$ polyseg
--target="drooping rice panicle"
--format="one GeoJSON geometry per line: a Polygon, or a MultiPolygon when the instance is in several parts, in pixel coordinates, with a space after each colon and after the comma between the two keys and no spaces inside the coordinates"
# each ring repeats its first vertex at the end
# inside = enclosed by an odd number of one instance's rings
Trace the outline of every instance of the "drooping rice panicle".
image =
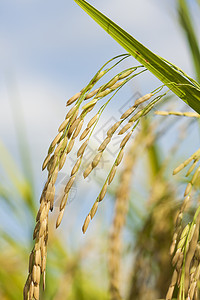
{"type": "Polygon", "coordinates": [[[181,171],[183,169],[193,160],[195,162],[200,159],[200,149],[197,150],[197,151],[186,160],[182,163],[176,168],[174,169],[173,174],[174,175],[181,171]]]}
{"type": "MultiPolygon", "coordinates": [[[[174,251],[176,246],[178,236],[181,230],[181,222],[183,214],[186,210],[188,207],[190,203],[192,187],[193,187],[196,181],[199,177],[200,171],[200,166],[198,167],[197,167],[191,179],[188,183],[185,190],[184,195],[184,200],[179,212],[178,213],[177,218],[175,224],[175,228],[172,243],[170,250],[170,252],[172,255],[174,251]]],[[[191,173],[195,168],[197,164],[197,163],[200,159],[200,149],[197,150],[197,151],[186,160],[177,167],[173,172],[174,176],[176,174],[186,167],[190,163],[193,161],[193,163],[186,175],[190,175],[191,173]]]]}
{"type": "MultiPolygon", "coordinates": [[[[108,175],[100,192],[93,206],[85,220],[84,224],[82,228],[83,233],[85,233],[88,227],[90,221],[94,216],[96,213],[98,206],[97,202],[98,203],[103,200],[107,191],[108,183],[109,185],[112,181],[114,177],[115,173],[113,175],[113,169],[116,169],[119,164],[121,163],[123,155],[125,144],[120,148],[120,149],[118,154],[112,167],[108,175]],[[95,211],[94,209],[95,206],[95,211]]],[[[87,177],[92,170],[93,168],[91,163],[88,168],[84,171],[88,173],[83,175],[85,176],[83,177],[87,177]]],[[[132,133],[134,131],[131,131],[131,135],[132,133]]],[[[116,170],[115,171],[116,173],[116,170]]]]}
{"type": "MultiPolygon", "coordinates": [[[[133,78],[147,70],[143,66],[139,66],[127,69],[114,76],[108,82],[93,90],[94,85],[107,73],[126,58],[130,56],[126,54],[112,59],[102,67],[92,79],[87,86],[67,101],[67,106],[74,104],[67,113],[65,119],[60,125],[58,129],[58,133],[51,143],[46,157],[43,164],[42,169],[47,168],[48,174],[48,178],[42,193],[40,201],[40,206],[36,220],[37,221],[33,236],[36,241],[30,256],[29,269],[29,273],[26,284],[24,288],[24,299],[39,299],[39,293],[40,273],[43,277],[43,287],[45,287],[45,280],[48,234],[48,218],[49,210],[53,211],[55,191],[55,185],[58,173],[63,167],[68,154],[72,151],[76,138],[80,135],[80,140],[84,139],[87,135],[87,140],[81,145],[77,153],[77,160],[72,168],[70,178],[66,185],[60,205],[60,211],[57,219],[56,226],[59,226],[63,216],[69,193],[74,182],[82,161],[83,156],[91,135],[104,109],[118,91],[128,82],[133,78]],[[113,92],[113,95],[102,106],[98,112],[88,123],[86,128],[81,133],[85,117],[95,107],[97,102],[113,92]],[[110,68],[104,69],[106,65],[117,60],[110,68]],[[142,67],[142,71],[136,73],[135,71],[142,67]],[[84,100],[90,100],[83,105],[84,100]]],[[[83,232],[85,232],[88,226],[90,221],[94,216],[97,210],[99,202],[103,200],[108,186],[113,180],[117,167],[121,162],[124,150],[123,149],[131,136],[129,132],[120,144],[120,150],[115,162],[99,195],[98,200],[94,204],[84,223],[83,232]]],[[[109,143],[113,135],[119,126],[126,118],[123,118],[118,124],[114,124],[109,130],[106,138],[99,147],[99,152],[97,153],[90,166],[91,169],[95,168],[98,164],[104,151],[109,143]]],[[[127,130],[132,127],[135,128],[135,124],[146,112],[152,108],[149,104],[143,109],[139,113],[135,115],[135,119],[129,122],[129,125],[126,126],[127,130]]],[[[153,93],[144,96],[137,100],[134,105],[137,107],[142,103],[152,97],[153,93]]],[[[155,100],[152,105],[159,100],[155,100]]]]}
{"type": "Polygon", "coordinates": [[[196,247],[193,262],[190,271],[190,283],[189,285],[187,299],[194,299],[194,296],[197,290],[197,283],[199,279],[200,275],[200,247],[199,242],[196,247]]]}
{"type": "Polygon", "coordinates": [[[167,116],[171,115],[178,116],[182,116],[189,117],[200,118],[200,115],[198,113],[194,112],[183,112],[167,111],[156,111],[155,114],[163,116],[167,116]]]}
{"type": "MultiPolygon", "coordinates": [[[[120,118],[121,120],[117,122],[107,131],[107,135],[105,139],[102,142],[98,149],[99,153],[100,154],[96,154],[96,155],[93,162],[89,164],[84,173],[84,178],[86,178],[98,164],[99,160],[96,164],[97,158],[98,157],[99,158],[102,156],[103,152],[106,148],[110,142],[114,133],[115,133],[118,128],[133,111],[135,110],[135,108],[145,101],[149,100],[153,95],[153,93],[150,93],[146,95],[137,99],[135,102],[134,106],[134,110],[132,108],[127,110],[120,118]]],[[[136,122],[145,112],[144,108],[142,110],[135,114],[128,122],[120,131],[118,134],[120,134],[120,135],[124,133],[130,128],[134,126],[134,122],[136,122]]],[[[90,128],[87,126],[80,139],[83,139],[89,134],[90,128]]],[[[122,140],[121,145],[126,144],[130,137],[129,134],[122,140]]],[[[160,98],[157,100],[156,98],[156,101],[161,100],[160,99],[160,98]]],[[[151,105],[150,108],[152,108],[151,105]]]]}
{"type": "MultiPolygon", "coordinates": [[[[194,258],[196,249],[198,246],[199,231],[200,211],[200,207],[198,207],[192,222],[186,225],[183,230],[181,225],[183,216],[190,203],[192,189],[199,180],[200,176],[200,165],[198,166],[197,164],[200,158],[200,148],[198,150],[174,170],[173,174],[177,174],[179,172],[189,164],[193,161],[192,165],[189,169],[186,175],[188,176],[191,175],[191,178],[186,187],[184,194],[184,200],[182,205],[177,215],[175,227],[170,252],[172,255],[174,252],[172,263],[176,270],[178,278],[177,284],[179,285],[179,297],[186,297],[183,295],[187,294],[189,298],[187,299],[193,299],[196,286],[196,279],[193,283],[192,274],[194,273],[192,265],[192,261],[196,259],[194,258]]],[[[172,299],[174,287],[172,284],[169,288],[168,293],[171,297],[165,299],[172,299]]]]}

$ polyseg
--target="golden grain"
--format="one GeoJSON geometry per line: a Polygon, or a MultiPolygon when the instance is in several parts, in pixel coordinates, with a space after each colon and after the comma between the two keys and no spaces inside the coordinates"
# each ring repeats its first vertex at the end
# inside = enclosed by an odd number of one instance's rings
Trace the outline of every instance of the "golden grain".
{"type": "Polygon", "coordinates": [[[178,248],[172,260],[172,266],[175,266],[179,258],[182,251],[181,248],[178,248]]]}
{"type": "Polygon", "coordinates": [[[121,85],[125,83],[125,80],[121,81],[120,81],[116,83],[112,86],[111,87],[110,89],[113,91],[114,90],[121,86],[121,85]]]}
{"type": "Polygon", "coordinates": [[[89,213],[88,216],[86,218],[82,228],[82,232],[85,233],[91,220],[91,217],[89,213]]]}
{"type": "Polygon", "coordinates": [[[78,119],[74,120],[74,122],[70,124],[72,125],[69,127],[68,134],[67,135],[69,139],[70,137],[75,129],[76,129],[81,120],[80,118],[76,118],[78,119]]]}
{"type": "Polygon", "coordinates": [[[153,95],[152,93],[149,93],[139,98],[135,101],[134,106],[138,106],[142,103],[150,99],[153,95]]]}
{"type": "Polygon", "coordinates": [[[178,167],[174,169],[173,174],[174,175],[175,175],[181,171],[185,166],[184,163],[181,163],[178,167]]]}
{"type": "Polygon", "coordinates": [[[78,112],[78,105],[77,104],[73,106],[66,115],[66,119],[71,118],[74,114],[76,111],[77,110],[78,112]]]}
{"type": "Polygon", "coordinates": [[[70,124],[72,124],[76,119],[79,113],[79,109],[77,108],[73,115],[70,117],[70,124]]]}
{"type": "MultiPolygon", "coordinates": [[[[63,138],[63,142],[62,147],[63,151],[64,151],[66,147],[68,142],[68,138],[67,135],[63,138]]],[[[61,154],[62,156],[62,153],[61,154]]]]}
{"type": "Polygon", "coordinates": [[[183,112],[167,111],[156,111],[155,114],[165,116],[173,115],[176,116],[182,116],[191,117],[200,118],[200,115],[198,113],[194,112],[183,112]]]}
{"type": "Polygon", "coordinates": [[[75,139],[78,135],[80,132],[83,125],[84,120],[82,119],[77,126],[77,128],[76,128],[72,137],[72,139],[75,139]]]}
{"type": "Polygon", "coordinates": [[[61,157],[60,161],[59,162],[59,171],[62,169],[66,160],[67,154],[68,153],[64,152],[61,157]]]}
{"type": "Polygon", "coordinates": [[[36,274],[37,270],[36,272],[37,268],[37,267],[38,266],[34,265],[32,271],[32,279],[35,284],[36,280],[36,274]]]}
{"type": "Polygon", "coordinates": [[[80,92],[77,93],[72,97],[68,100],[66,106],[70,105],[74,102],[80,97],[82,93],[80,92]]]}
{"type": "Polygon", "coordinates": [[[98,152],[100,153],[97,153],[92,162],[92,168],[95,168],[98,164],[102,156],[103,152],[98,152]]]}
{"type": "Polygon", "coordinates": [[[58,158],[57,156],[53,155],[49,162],[47,166],[47,171],[48,169],[49,174],[52,174],[57,164],[58,158]]]}
{"type": "MultiPolygon", "coordinates": [[[[40,224],[41,223],[37,222],[34,229],[33,234],[33,241],[35,239],[38,233],[40,224]]],[[[30,262],[29,260],[29,265],[32,265],[30,262]]],[[[30,254],[30,258],[31,260],[31,256],[30,254]]]]}
{"type": "Polygon", "coordinates": [[[88,122],[87,127],[87,128],[91,128],[94,123],[95,123],[99,116],[99,113],[98,113],[88,122]]]}
{"type": "Polygon", "coordinates": [[[108,181],[109,186],[110,184],[113,180],[116,173],[117,168],[118,167],[114,164],[111,170],[108,180],[108,181]]]}
{"type": "Polygon", "coordinates": [[[123,79],[128,76],[132,74],[134,70],[128,70],[124,72],[119,76],[119,79],[123,79]]]}
{"type": "Polygon", "coordinates": [[[33,297],[34,291],[34,284],[32,280],[30,284],[29,295],[30,299],[34,298],[33,297]]]}
{"type": "Polygon", "coordinates": [[[108,144],[111,140],[111,137],[109,136],[107,137],[106,138],[101,144],[98,149],[98,151],[104,151],[108,144]]]}
{"type": "Polygon", "coordinates": [[[66,192],[62,198],[60,205],[60,211],[64,209],[66,205],[68,199],[69,193],[69,191],[67,194],[66,192]]]}
{"type": "Polygon", "coordinates": [[[128,109],[128,110],[124,112],[120,118],[120,119],[124,119],[128,117],[131,113],[134,113],[132,112],[136,109],[133,105],[132,107],[128,109]]]}
{"type": "Polygon", "coordinates": [[[78,150],[77,155],[77,157],[82,156],[88,144],[88,141],[90,140],[86,140],[80,147],[78,150]]]}
{"type": "Polygon", "coordinates": [[[36,269],[36,279],[35,277],[36,281],[35,281],[39,286],[40,281],[40,277],[41,271],[40,266],[37,266],[36,269]]]}
{"type": "Polygon", "coordinates": [[[86,95],[85,99],[83,100],[86,100],[91,98],[101,89],[99,88],[95,89],[94,91],[92,91],[86,95]]]}
{"type": "Polygon", "coordinates": [[[121,162],[124,154],[124,149],[121,149],[115,163],[117,167],[121,162]]]}
{"type": "Polygon", "coordinates": [[[35,264],[37,265],[41,265],[41,250],[40,249],[36,251],[35,252],[35,264]]]}
{"type": "Polygon", "coordinates": [[[32,249],[30,256],[29,257],[29,272],[30,274],[33,267],[34,257],[34,253],[32,249]]]}
{"type": "Polygon", "coordinates": [[[60,132],[64,130],[68,124],[69,122],[69,118],[68,118],[64,120],[59,127],[58,131],[60,132]]]}
{"type": "Polygon", "coordinates": [[[80,141],[84,139],[89,133],[90,132],[90,128],[86,128],[83,132],[80,137],[80,141]]]}
{"type": "Polygon", "coordinates": [[[74,182],[75,178],[75,176],[74,176],[70,178],[64,190],[66,194],[69,190],[70,190],[74,182]]]}
{"type": "Polygon", "coordinates": [[[99,198],[99,202],[102,201],[105,196],[105,195],[107,191],[108,183],[107,180],[103,187],[100,193],[99,198]]]}
{"type": "MultiPolygon", "coordinates": [[[[50,194],[48,196],[48,203],[50,203],[50,210],[54,202],[55,190],[55,185],[52,184],[52,182],[51,182],[52,186],[50,194]]],[[[48,206],[47,204],[46,207],[47,211],[49,207],[48,206]]]]}
{"type": "Polygon", "coordinates": [[[46,167],[51,158],[51,154],[48,154],[43,163],[42,168],[42,172],[46,167]]]}
{"type": "Polygon", "coordinates": [[[120,144],[120,148],[123,148],[126,144],[130,138],[132,134],[132,131],[130,132],[125,136],[120,144]]]}
{"type": "Polygon", "coordinates": [[[92,164],[89,164],[89,165],[85,170],[83,174],[84,178],[85,178],[90,174],[93,169],[92,164]]]}
{"type": "Polygon", "coordinates": [[[98,201],[96,201],[93,205],[93,206],[90,212],[91,219],[93,219],[94,215],[95,215],[98,207],[98,201]]]}
{"type": "Polygon", "coordinates": [[[119,132],[118,135],[121,135],[125,133],[129,128],[133,126],[133,122],[131,122],[127,123],[119,132]]]}
{"type": "Polygon", "coordinates": [[[117,75],[107,84],[106,85],[106,89],[111,87],[112,86],[118,81],[119,77],[119,75],[117,75]]]}
{"type": "Polygon", "coordinates": [[[71,151],[74,145],[75,139],[71,139],[68,145],[67,150],[67,154],[71,151]]]}
{"type": "Polygon", "coordinates": [[[130,122],[134,122],[138,120],[144,113],[143,110],[141,110],[137,112],[129,121],[130,122]]]}
{"type": "Polygon", "coordinates": [[[198,162],[198,160],[197,160],[195,161],[194,161],[192,165],[189,169],[186,175],[187,178],[192,172],[195,168],[198,162]]]}
{"type": "Polygon", "coordinates": [[[79,157],[79,158],[76,162],[71,172],[71,176],[72,176],[78,171],[81,161],[81,157],[79,157]]]}
{"type": "Polygon", "coordinates": [[[96,82],[103,77],[103,76],[106,72],[106,70],[101,70],[103,71],[98,72],[96,76],[94,78],[94,82],[93,80],[94,84],[96,82]]]}
{"type": "Polygon", "coordinates": [[[184,196],[186,196],[190,193],[192,189],[192,185],[191,182],[189,182],[186,187],[185,191],[184,196]]]}
{"type": "Polygon", "coordinates": [[[191,181],[191,183],[193,186],[198,178],[199,180],[200,168],[200,167],[198,167],[194,173],[191,181]]]}
{"type": "Polygon", "coordinates": [[[95,98],[89,102],[82,107],[82,110],[85,110],[89,108],[94,106],[98,100],[99,99],[95,98]]]}
{"type": "Polygon", "coordinates": [[[87,114],[95,107],[95,102],[94,104],[90,106],[90,107],[85,109],[85,110],[82,111],[81,116],[85,116],[87,114]]]}
{"type": "Polygon", "coordinates": [[[121,121],[119,121],[115,123],[107,132],[107,136],[109,137],[113,135],[120,125],[121,123],[121,121]]]}
{"type": "Polygon", "coordinates": [[[59,166],[55,166],[57,167],[55,168],[53,174],[51,176],[51,183],[54,185],[56,182],[58,174],[59,166]]]}
{"type": "Polygon", "coordinates": [[[37,284],[35,285],[34,286],[33,295],[35,299],[36,300],[40,299],[39,298],[39,285],[37,284]]]}
{"type": "Polygon", "coordinates": [[[52,142],[51,145],[51,147],[54,147],[59,141],[63,134],[63,131],[62,131],[60,132],[59,132],[52,142]]]}

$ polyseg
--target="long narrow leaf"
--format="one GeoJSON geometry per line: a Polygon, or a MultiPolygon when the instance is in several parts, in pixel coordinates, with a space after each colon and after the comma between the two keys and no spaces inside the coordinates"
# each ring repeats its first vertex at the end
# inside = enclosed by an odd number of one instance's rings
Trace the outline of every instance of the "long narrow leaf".
{"type": "Polygon", "coordinates": [[[153,53],[112,21],[84,0],[73,0],[86,12],[113,38],[127,51],[136,59],[141,63],[161,81],[167,86],[180,98],[184,101],[192,108],[197,112],[200,113],[200,91],[197,86],[193,84],[189,81],[177,71],[170,66],[155,54],[153,53]]]}
{"type": "Polygon", "coordinates": [[[182,26],[185,32],[191,52],[193,59],[194,67],[196,71],[197,78],[200,84],[200,51],[197,38],[192,21],[190,12],[187,4],[185,0],[178,0],[178,5],[179,19],[182,26]]]}

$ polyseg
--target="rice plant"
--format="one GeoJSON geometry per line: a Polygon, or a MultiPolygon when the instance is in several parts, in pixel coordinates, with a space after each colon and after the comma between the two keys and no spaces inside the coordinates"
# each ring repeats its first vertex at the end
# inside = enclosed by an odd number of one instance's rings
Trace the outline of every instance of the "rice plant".
{"type": "MultiPolygon", "coordinates": [[[[42,274],[43,280],[43,288],[45,289],[46,266],[48,237],[48,221],[49,211],[53,211],[55,191],[55,185],[58,173],[63,167],[68,156],[72,153],[74,145],[78,139],[81,143],[76,155],[77,159],[71,171],[70,177],[65,187],[60,204],[56,224],[56,228],[61,224],[69,194],[84,159],[84,154],[89,144],[94,130],[107,106],[126,83],[138,76],[142,76],[144,72],[149,71],[164,83],[160,86],[137,99],[134,104],[123,113],[119,119],[108,129],[106,138],[102,142],[92,160],[83,172],[84,179],[97,167],[114,136],[121,137],[116,155],[94,203],[85,219],[82,230],[85,233],[107,192],[108,187],[112,182],[118,170],[128,144],[135,131],[146,115],[162,101],[170,90],[197,112],[188,112],[159,111],[155,113],[164,116],[173,115],[198,119],[200,110],[200,85],[176,66],[154,54],[114,23],[85,1],[75,0],[78,4],[118,42],[127,50],[129,54],[123,54],[113,58],[106,63],[98,71],[83,89],[68,100],[66,106],[70,107],[67,111],[65,119],[58,128],[58,133],[51,144],[43,164],[42,169],[48,168],[48,177],[40,198],[40,206],[36,218],[36,224],[33,235],[35,243],[31,252],[29,262],[29,274],[24,289],[24,299],[39,299],[39,287],[42,274]],[[122,62],[131,56],[136,58],[141,64],[119,72],[104,83],[97,86],[104,76],[122,62]],[[89,115],[91,120],[84,126],[85,118],[89,115]]],[[[199,166],[200,154],[198,149],[194,154],[174,170],[175,175],[191,162],[193,162],[186,175],[191,177],[185,189],[184,200],[176,217],[175,225],[170,252],[173,256],[172,263],[174,269],[166,296],[166,300],[172,300],[176,286],[178,288],[177,299],[197,299],[198,290],[197,285],[199,277],[199,209],[198,206],[191,221],[183,227],[183,220],[191,201],[191,196],[194,190],[198,189],[199,175],[199,166]]],[[[113,221],[113,227],[110,238],[109,264],[110,276],[110,291],[112,299],[121,299],[119,287],[120,233],[124,224],[128,206],[128,196],[131,174],[135,159],[132,153],[139,147],[138,140],[145,137],[141,134],[136,137],[126,161],[126,165],[121,176],[121,184],[116,203],[116,214],[113,221]]],[[[169,189],[168,194],[164,194],[154,197],[154,206],[145,226],[155,225],[155,213],[161,214],[162,209],[164,215],[172,219],[175,211],[170,205],[173,193],[169,189]],[[163,197],[166,203],[165,208],[161,208],[159,202],[163,203],[163,197]]],[[[141,281],[136,294],[139,269],[143,270],[144,259],[143,254],[144,249],[139,249],[135,273],[129,299],[133,299],[135,292],[138,299],[145,299],[149,293],[147,287],[141,288],[141,281]]],[[[140,235],[136,247],[140,247],[140,235]]],[[[151,290],[152,296],[157,297],[156,293],[151,290]]],[[[159,185],[164,185],[159,177],[159,185]]],[[[142,274],[143,282],[147,275],[142,274]]]]}
{"type": "MultiPolygon", "coordinates": [[[[186,300],[199,299],[200,255],[199,226],[200,219],[199,194],[200,166],[200,148],[176,166],[172,157],[176,155],[184,138],[183,129],[178,139],[163,160],[160,159],[160,150],[159,139],[166,134],[178,119],[185,120],[186,128],[199,122],[200,114],[200,84],[175,65],[153,53],[112,21],[84,0],[75,0],[104,30],[122,46],[127,53],[112,58],[101,67],[86,85],[66,102],[66,118],[60,122],[57,134],[50,145],[41,170],[47,170],[47,180],[41,193],[40,204],[36,217],[36,222],[33,232],[33,246],[29,256],[28,274],[23,293],[24,300],[53,299],[109,299],[105,290],[95,294],[95,289],[91,293],[75,285],[82,276],[90,288],[96,282],[87,280],[87,274],[81,275],[81,263],[84,259],[84,248],[70,260],[61,240],[51,228],[50,215],[55,206],[56,182],[59,174],[72,155],[77,156],[60,200],[58,214],[53,216],[54,227],[58,228],[65,217],[70,194],[79,174],[85,179],[96,171],[109,149],[113,147],[113,141],[117,139],[117,149],[104,178],[100,179],[99,191],[82,225],[83,235],[95,222],[95,218],[108,194],[114,195],[114,213],[108,238],[107,259],[108,284],[109,296],[111,300],[130,299],[142,300],[147,299],[186,300]],[[106,131],[106,135],[98,146],[92,158],[88,161],[86,157],[87,149],[91,146],[95,130],[100,126],[102,118],[108,106],[115,103],[115,97],[121,93],[128,83],[133,85],[136,78],[142,78],[149,71],[161,81],[160,85],[135,99],[131,104],[106,131]],[[137,180],[138,162],[144,152],[146,156],[144,172],[148,174],[148,185],[149,189],[145,209],[141,210],[134,200],[137,196],[137,188],[132,189],[132,179],[137,180]],[[48,273],[47,261],[52,259],[53,253],[63,258],[67,270],[62,274],[57,286],[54,282],[54,291],[46,294],[45,287],[54,281],[54,275],[48,273]],[[173,174],[175,178],[184,169],[186,180],[183,175],[180,183],[186,187],[182,198],[176,191],[177,181],[172,182],[167,174],[171,160],[174,168],[173,174]],[[184,102],[184,111],[174,110],[170,108],[170,101],[174,95],[178,96],[180,103],[184,102]],[[134,243],[129,242],[126,250],[123,232],[127,220],[130,234],[135,235],[134,243]],[[123,273],[123,250],[133,254],[125,273],[123,273]],[[131,60],[132,67],[122,69],[126,60],[131,60]],[[133,227],[138,222],[132,222],[137,217],[139,226],[133,227]],[[71,286],[75,286],[76,292],[72,293],[71,286]],[[116,187],[116,177],[118,182],[116,187]]],[[[192,25],[186,1],[180,0],[178,4],[180,19],[188,38],[189,44],[193,50],[192,54],[198,81],[199,79],[199,46],[192,25]]],[[[16,176],[12,179],[23,201],[23,205],[27,204],[29,214],[33,219],[36,212],[33,187],[30,182],[23,179],[21,184],[16,176]]],[[[11,292],[4,282],[5,290],[0,290],[0,295],[3,300],[5,291],[9,292],[12,299],[19,297],[19,288],[11,292]]],[[[14,243],[17,249],[20,245],[13,239],[9,238],[6,242],[10,245],[14,243]]],[[[9,199],[2,187],[2,195],[9,199]]],[[[23,252],[23,246],[17,250],[23,252]]],[[[14,277],[21,282],[22,278],[14,277]]],[[[141,195],[141,186],[138,190],[141,195]]]]}

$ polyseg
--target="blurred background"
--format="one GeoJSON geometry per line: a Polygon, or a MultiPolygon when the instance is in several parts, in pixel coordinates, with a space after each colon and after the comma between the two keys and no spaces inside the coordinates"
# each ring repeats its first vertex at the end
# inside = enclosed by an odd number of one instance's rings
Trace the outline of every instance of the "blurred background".
{"type": "MultiPolygon", "coordinates": [[[[64,118],[67,110],[65,106],[67,100],[85,86],[104,63],[114,56],[125,52],[122,48],[114,41],[72,1],[23,1],[1,0],[0,5],[0,101],[1,105],[0,114],[0,299],[21,299],[23,286],[28,272],[28,257],[33,245],[32,236],[40,194],[44,186],[47,173],[40,170],[50,144],[57,132],[57,128],[64,118]]],[[[173,228],[173,217],[179,206],[186,181],[183,173],[175,178],[171,176],[173,169],[183,160],[196,151],[199,146],[199,123],[194,119],[179,119],[175,117],[155,117],[152,113],[143,123],[137,133],[141,141],[141,151],[130,147],[133,161],[131,177],[127,219],[121,242],[123,267],[121,271],[120,286],[123,295],[128,299],[145,299],[148,292],[150,299],[163,298],[170,280],[171,269],[168,254],[173,228]],[[163,267],[166,271],[166,277],[162,276],[163,267]],[[153,137],[149,141],[145,140],[145,136],[153,137]],[[138,278],[134,278],[135,269],[138,273],[138,278]],[[157,208],[152,213],[152,207],[157,208]]],[[[113,155],[111,151],[101,166],[94,175],[84,181],[81,175],[75,183],[61,226],[55,231],[56,210],[51,214],[46,292],[41,294],[41,299],[109,299],[109,286],[112,286],[112,273],[108,271],[107,263],[109,260],[111,231],[116,200],[119,195],[118,188],[126,165],[121,168],[87,233],[84,237],[81,230],[84,219],[97,196],[113,155]]],[[[146,0],[136,1],[103,0],[89,2],[131,34],[148,48],[181,68],[190,76],[200,81],[199,52],[200,38],[200,3],[196,0],[162,0],[146,0]]],[[[120,116],[120,111],[138,97],[151,91],[161,83],[149,74],[133,80],[120,92],[115,101],[104,114],[94,141],[93,155],[103,136],[103,124],[120,116]]],[[[170,96],[159,109],[189,111],[188,107],[175,97],[170,96]]],[[[57,200],[65,178],[73,165],[73,156],[57,180],[57,200]]],[[[125,68],[138,64],[134,59],[131,58],[120,67],[125,68]]]]}

